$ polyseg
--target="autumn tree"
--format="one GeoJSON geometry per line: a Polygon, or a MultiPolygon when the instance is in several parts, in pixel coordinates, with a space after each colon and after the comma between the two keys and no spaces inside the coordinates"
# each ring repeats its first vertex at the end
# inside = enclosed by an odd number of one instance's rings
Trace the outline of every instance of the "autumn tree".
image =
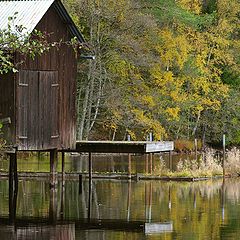
{"type": "MultiPolygon", "coordinates": [[[[133,139],[144,140],[149,132],[153,132],[156,139],[168,139],[200,137],[209,141],[214,127],[212,117],[219,127],[214,138],[220,139],[222,128],[220,115],[238,95],[238,90],[233,88],[229,81],[235,82],[239,73],[239,48],[238,23],[239,3],[235,0],[220,1],[208,0],[204,1],[192,0],[150,0],[138,0],[105,1],[65,0],[75,20],[81,28],[86,37],[89,44],[89,50],[85,53],[95,55],[97,60],[81,62],[79,66],[78,107],[79,114],[78,129],[80,139],[97,138],[112,139],[126,139],[126,133],[130,134],[133,139]],[[88,68],[88,74],[84,74],[88,68]]],[[[234,114],[238,106],[231,108],[232,125],[238,122],[238,114],[234,114]]]]}

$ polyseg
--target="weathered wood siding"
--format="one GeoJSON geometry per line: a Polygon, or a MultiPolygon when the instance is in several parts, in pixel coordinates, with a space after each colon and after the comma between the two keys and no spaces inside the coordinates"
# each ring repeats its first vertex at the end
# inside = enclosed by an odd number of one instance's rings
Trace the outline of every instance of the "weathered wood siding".
{"type": "Polygon", "coordinates": [[[15,110],[14,97],[15,99],[14,90],[14,74],[10,73],[5,75],[0,75],[0,119],[6,118],[10,118],[11,123],[4,124],[2,131],[3,133],[3,137],[7,140],[8,140],[9,145],[15,142],[15,110]]]}
{"type": "Polygon", "coordinates": [[[50,149],[54,147],[60,148],[59,121],[59,94],[58,71],[38,71],[20,70],[18,76],[18,82],[17,86],[18,96],[17,103],[18,101],[18,113],[17,117],[18,121],[17,136],[17,142],[19,149],[35,150],[36,149],[50,149]]]}
{"type": "MultiPolygon", "coordinates": [[[[77,62],[75,53],[71,46],[64,44],[59,47],[50,48],[50,51],[34,59],[28,58],[21,66],[20,72],[18,75],[17,84],[21,83],[21,74],[29,74],[30,88],[24,96],[23,90],[24,86],[17,86],[17,107],[18,111],[17,116],[17,140],[20,150],[36,150],[56,148],[62,148],[66,149],[75,147],[76,135],[76,110],[75,106],[76,92],[76,80],[77,62]],[[26,130],[28,131],[27,136],[24,136],[26,130]],[[53,75],[55,80],[52,80],[53,75]],[[26,120],[26,113],[28,116],[26,120]]],[[[39,23],[35,28],[50,35],[48,40],[52,42],[61,40],[65,42],[71,39],[67,26],[58,15],[52,6],[47,12],[39,23]]],[[[22,57],[18,55],[16,60],[20,61],[22,57]]]]}

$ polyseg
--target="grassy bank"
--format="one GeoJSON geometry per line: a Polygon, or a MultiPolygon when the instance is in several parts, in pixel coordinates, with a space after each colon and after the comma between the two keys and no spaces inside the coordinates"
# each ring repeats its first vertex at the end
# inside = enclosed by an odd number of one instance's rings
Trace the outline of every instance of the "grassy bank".
{"type": "MultiPolygon", "coordinates": [[[[166,167],[164,161],[161,161],[161,164],[153,170],[153,175],[169,177],[191,177],[195,178],[204,177],[214,177],[223,175],[222,160],[222,156],[217,155],[215,150],[209,149],[197,159],[191,161],[189,160],[182,160],[178,162],[176,171],[172,171],[166,167]]],[[[225,168],[225,176],[240,176],[240,149],[234,148],[226,153],[225,168]]]]}

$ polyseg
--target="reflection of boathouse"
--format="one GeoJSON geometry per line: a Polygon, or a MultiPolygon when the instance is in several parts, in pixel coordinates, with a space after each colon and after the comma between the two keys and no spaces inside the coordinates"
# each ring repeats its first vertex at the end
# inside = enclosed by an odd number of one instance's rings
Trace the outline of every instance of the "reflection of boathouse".
{"type": "Polygon", "coordinates": [[[24,226],[25,227],[18,226],[20,227],[8,226],[0,226],[1,238],[6,239],[13,239],[24,240],[28,239],[35,240],[33,239],[42,240],[52,240],[50,239],[59,240],[75,240],[75,225],[73,224],[67,224],[65,225],[55,225],[57,226],[43,225],[33,226],[29,225],[28,227],[24,226]]]}

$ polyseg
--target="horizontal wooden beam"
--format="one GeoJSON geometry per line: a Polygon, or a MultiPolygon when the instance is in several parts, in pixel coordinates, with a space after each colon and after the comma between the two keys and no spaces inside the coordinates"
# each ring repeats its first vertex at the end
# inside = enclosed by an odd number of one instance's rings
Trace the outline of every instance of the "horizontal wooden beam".
{"type": "Polygon", "coordinates": [[[69,151],[81,152],[102,153],[142,153],[140,154],[149,153],[165,152],[172,151],[174,148],[174,143],[171,141],[165,141],[167,142],[161,141],[156,142],[136,141],[77,141],[76,144],[76,149],[69,151]]]}

